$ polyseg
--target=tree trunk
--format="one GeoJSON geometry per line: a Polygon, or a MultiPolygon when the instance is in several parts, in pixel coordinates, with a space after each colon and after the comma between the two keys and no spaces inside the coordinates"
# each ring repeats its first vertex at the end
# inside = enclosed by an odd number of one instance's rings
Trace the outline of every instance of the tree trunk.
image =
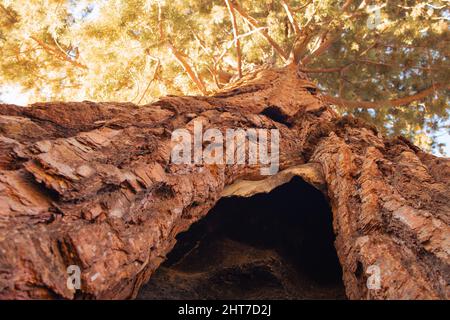
{"type": "Polygon", "coordinates": [[[294,174],[322,189],[326,195],[333,212],[333,226],[336,237],[335,246],[342,268],[347,297],[353,299],[415,299],[419,298],[448,299],[449,249],[450,160],[426,154],[401,137],[391,140],[381,136],[375,128],[354,117],[338,117],[321,98],[316,89],[294,65],[279,69],[263,69],[243,78],[233,86],[213,96],[203,97],[166,97],[155,103],[140,107],[127,103],[40,103],[24,108],[11,105],[0,105],[0,282],[0,298],[133,298],[174,246],[176,235],[204,216],[223,195],[263,192],[288,181],[294,174]],[[178,128],[192,129],[193,121],[202,121],[204,128],[278,128],[280,133],[280,173],[272,177],[261,176],[258,165],[177,165],[170,162],[171,132],[178,128]],[[81,289],[76,291],[66,287],[68,265],[81,266],[81,289]],[[370,265],[380,269],[381,288],[373,289],[367,287],[370,265]]]}

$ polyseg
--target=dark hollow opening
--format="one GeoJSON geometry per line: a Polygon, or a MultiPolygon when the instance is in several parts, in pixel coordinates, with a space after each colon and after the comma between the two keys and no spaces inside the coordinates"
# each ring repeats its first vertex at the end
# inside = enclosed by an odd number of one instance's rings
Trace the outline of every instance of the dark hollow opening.
{"type": "Polygon", "coordinates": [[[290,182],[278,187],[268,194],[259,194],[249,198],[240,198],[236,197],[221,199],[205,218],[192,225],[188,231],[178,235],[176,245],[165,261],[139,293],[138,298],[143,299],[345,299],[342,271],[334,247],[334,235],[332,229],[332,214],[327,202],[322,193],[299,178],[293,178],[290,182]]]}

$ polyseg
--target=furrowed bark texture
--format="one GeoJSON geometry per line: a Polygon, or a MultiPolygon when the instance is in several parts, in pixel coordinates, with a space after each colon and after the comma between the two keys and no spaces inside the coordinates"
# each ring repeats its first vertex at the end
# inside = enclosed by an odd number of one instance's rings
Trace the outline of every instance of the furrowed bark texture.
{"type": "Polygon", "coordinates": [[[242,180],[262,180],[258,166],[242,165],[176,165],[170,162],[171,132],[178,128],[192,129],[194,121],[202,121],[204,128],[276,128],[280,130],[280,171],[307,164],[319,170],[325,184],[324,190],[332,207],[336,249],[342,268],[347,297],[352,299],[423,298],[447,299],[449,278],[450,161],[424,153],[402,138],[388,140],[377,133],[376,129],[353,117],[338,117],[321,99],[314,86],[293,65],[280,69],[262,69],[244,78],[223,92],[209,97],[166,97],[155,103],[140,107],[125,103],[42,103],[23,108],[12,105],[0,105],[0,259],[0,298],[133,298],[175,245],[175,236],[207,213],[221,196],[242,180]],[[79,265],[82,270],[82,288],[76,292],[69,290],[66,284],[68,265],[79,265]],[[367,290],[367,267],[377,265],[381,272],[381,289],[367,290]]]}

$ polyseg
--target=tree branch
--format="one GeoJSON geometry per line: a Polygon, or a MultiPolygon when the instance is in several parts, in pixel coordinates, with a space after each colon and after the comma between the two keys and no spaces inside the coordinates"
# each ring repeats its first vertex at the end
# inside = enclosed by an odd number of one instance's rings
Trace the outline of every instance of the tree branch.
{"type": "Polygon", "coordinates": [[[380,62],[371,60],[363,59],[357,59],[352,62],[342,66],[337,67],[323,68],[316,68],[312,69],[301,67],[297,68],[302,72],[307,73],[329,73],[340,72],[345,69],[354,64],[363,64],[379,66],[394,68],[401,68],[405,70],[411,69],[430,70],[440,70],[449,69],[449,67],[444,65],[428,66],[410,66],[396,65],[392,63],[380,62]]]}
{"type": "Polygon", "coordinates": [[[83,64],[69,58],[65,53],[61,52],[58,50],[53,48],[42,41],[31,35],[30,39],[34,40],[41,47],[47,52],[53,56],[54,56],[60,60],[71,63],[73,65],[80,68],[88,70],[87,69],[89,68],[87,66],[83,64]]]}
{"type": "Polygon", "coordinates": [[[321,55],[326,51],[327,51],[330,46],[335,42],[338,37],[338,34],[332,34],[327,30],[322,34],[321,38],[321,42],[318,48],[308,55],[301,60],[301,65],[306,65],[310,63],[312,59],[321,55]]]}
{"type": "Polygon", "coordinates": [[[295,19],[294,15],[291,8],[288,3],[284,0],[282,0],[281,3],[286,13],[289,20],[289,21],[293,27],[296,35],[300,34],[300,29],[298,24],[295,19]]]}
{"type": "MultiPolygon", "coordinates": [[[[301,60],[301,64],[306,65],[311,62],[312,59],[321,55],[328,50],[333,43],[337,40],[342,33],[342,31],[338,32],[330,32],[329,30],[325,30],[321,36],[321,43],[318,48],[308,55],[301,60]]],[[[342,13],[347,13],[349,8],[354,0],[347,0],[341,8],[342,13]]],[[[366,4],[364,0],[358,8],[363,8],[366,4]]],[[[351,17],[356,14],[355,12],[351,17]]]]}
{"type": "Polygon", "coordinates": [[[143,99],[147,93],[149,89],[151,84],[155,79],[160,66],[160,60],[155,58],[152,59],[156,60],[156,64],[152,77],[151,77],[149,82],[141,97],[137,103],[138,104],[140,104],[143,99]]]}
{"type": "MultiPolygon", "coordinates": [[[[235,41],[235,39],[231,41],[229,41],[222,53],[220,55],[215,62],[215,68],[219,64],[229,49],[231,48],[235,41]]],[[[267,27],[261,27],[257,29],[254,29],[246,33],[242,34],[237,37],[237,39],[240,39],[249,36],[254,33],[259,32],[260,29],[267,29],[267,27]]]]}
{"type": "Polygon", "coordinates": [[[329,73],[340,72],[344,69],[348,67],[354,63],[350,63],[348,64],[343,66],[330,68],[318,68],[314,69],[302,68],[303,67],[298,68],[299,70],[300,71],[306,73],[329,73]]]}
{"type": "Polygon", "coordinates": [[[375,102],[367,101],[357,101],[341,99],[341,98],[324,95],[322,96],[323,100],[329,103],[346,108],[376,108],[384,106],[396,107],[409,104],[409,103],[420,100],[434,93],[439,90],[443,89],[450,90],[450,84],[446,83],[440,83],[432,86],[424,90],[412,95],[396,99],[391,100],[373,101],[375,102]]]}
{"type": "Polygon", "coordinates": [[[161,41],[163,41],[165,40],[165,36],[163,23],[162,10],[160,1],[157,1],[158,9],[158,26],[159,34],[161,41]]]}
{"type": "Polygon", "coordinates": [[[203,82],[196,72],[188,63],[185,59],[183,54],[177,50],[170,40],[171,39],[166,39],[166,36],[164,30],[162,11],[161,3],[159,1],[157,2],[158,8],[158,24],[159,34],[162,42],[167,44],[167,46],[177,61],[183,68],[188,75],[191,80],[192,80],[203,95],[207,94],[206,88],[203,82]]]}
{"type": "Polygon", "coordinates": [[[298,7],[295,7],[291,8],[292,13],[293,12],[302,10],[310,5],[313,1],[314,0],[308,0],[306,3],[298,7]]]}
{"type": "Polygon", "coordinates": [[[272,39],[266,30],[267,29],[263,29],[259,28],[259,23],[253,18],[246,13],[243,9],[237,2],[236,0],[231,0],[231,4],[232,3],[234,8],[245,21],[253,27],[259,29],[259,33],[269,42],[278,54],[282,57],[284,61],[288,60],[289,56],[276,42],[273,38],[272,39]]]}
{"type": "Polygon", "coordinates": [[[10,22],[14,23],[18,22],[18,19],[12,14],[11,13],[4,5],[0,4],[0,10],[1,8],[3,12],[4,11],[10,21],[10,22]]]}
{"type": "Polygon", "coordinates": [[[198,75],[196,71],[188,64],[184,57],[182,53],[177,50],[170,41],[167,41],[169,49],[174,56],[175,58],[183,68],[188,75],[190,79],[194,82],[203,95],[206,95],[207,93],[206,87],[201,79],[198,75]]]}
{"type": "Polygon", "coordinates": [[[341,10],[345,12],[346,10],[347,12],[347,10],[353,2],[355,0],[347,0],[343,5],[341,8],[341,10]]]}
{"type": "Polygon", "coordinates": [[[230,17],[232,24],[233,32],[233,36],[236,48],[237,53],[237,57],[238,71],[239,78],[242,78],[242,57],[240,45],[240,41],[238,37],[238,28],[235,14],[233,4],[229,1],[231,0],[225,0],[230,16],[230,17]]]}

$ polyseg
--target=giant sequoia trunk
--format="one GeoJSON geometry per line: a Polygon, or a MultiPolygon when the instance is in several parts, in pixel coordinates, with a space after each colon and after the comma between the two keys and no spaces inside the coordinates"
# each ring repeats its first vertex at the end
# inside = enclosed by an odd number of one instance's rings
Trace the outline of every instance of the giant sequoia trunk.
{"type": "Polygon", "coordinates": [[[133,298],[174,247],[177,235],[205,216],[220,198],[227,196],[247,196],[267,192],[297,176],[324,192],[332,210],[336,252],[340,263],[347,297],[352,299],[421,298],[448,299],[449,261],[450,161],[424,153],[402,138],[388,139],[380,135],[374,127],[352,117],[339,117],[323,102],[315,87],[292,65],[281,69],[264,69],[246,77],[223,92],[207,97],[166,97],[153,104],[139,107],[126,103],[43,103],[24,108],[11,105],[0,105],[0,275],[0,298],[133,298]],[[193,121],[202,121],[204,128],[277,128],[280,132],[280,173],[274,176],[261,176],[258,165],[176,165],[170,162],[171,132],[177,128],[192,129],[193,121]],[[82,287],[74,293],[66,284],[68,265],[80,265],[82,272],[82,287]],[[369,290],[366,284],[369,266],[379,266],[382,287],[369,290]]]}

